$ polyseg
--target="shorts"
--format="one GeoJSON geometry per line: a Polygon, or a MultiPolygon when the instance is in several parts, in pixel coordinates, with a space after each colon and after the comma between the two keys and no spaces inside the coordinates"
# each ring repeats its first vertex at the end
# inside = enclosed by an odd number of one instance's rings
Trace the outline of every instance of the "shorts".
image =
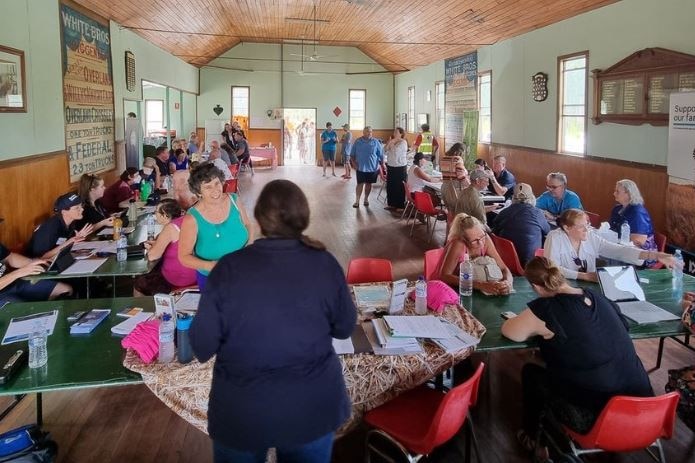
{"type": "Polygon", "coordinates": [[[325,161],[335,161],[336,153],[335,151],[329,151],[323,150],[322,153],[324,162],[325,161]]]}
{"type": "Polygon", "coordinates": [[[378,176],[378,172],[368,172],[356,171],[356,175],[357,183],[360,184],[367,183],[372,184],[376,183],[378,176]]]}
{"type": "Polygon", "coordinates": [[[148,273],[137,277],[133,285],[136,290],[146,296],[151,296],[160,293],[168,293],[172,291],[173,287],[164,277],[161,270],[162,265],[161,260],[154,269],[148,273]]]}
{"type": "Polygon", "coordinates": [[[0,306],[9,302],[31,302],[48,301],[50,296],[58,282],[54,280],[41,280],[31,283],[30,281],[19,279],[14,282],[7,287],[0,291],[0,306]]]}

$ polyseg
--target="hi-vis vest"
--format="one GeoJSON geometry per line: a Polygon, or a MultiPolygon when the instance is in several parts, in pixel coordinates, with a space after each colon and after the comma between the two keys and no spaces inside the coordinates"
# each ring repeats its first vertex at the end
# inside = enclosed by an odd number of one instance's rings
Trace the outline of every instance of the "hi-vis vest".
{"type": "Polygon", "coordinates": [[[418,149],[421,152],[426,155],[431,155],[433,151],[433,144],[432,142],[433,138],[433,134],[430,132],[423,132],[421,135],[421,142],[418,149]]]}

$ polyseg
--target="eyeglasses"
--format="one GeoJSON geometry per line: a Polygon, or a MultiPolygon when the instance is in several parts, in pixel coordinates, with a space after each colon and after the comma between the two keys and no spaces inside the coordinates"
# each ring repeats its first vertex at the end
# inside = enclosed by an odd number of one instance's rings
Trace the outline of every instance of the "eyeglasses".
{"type": "Polygon", "coordinates": [[[588,223],[585,223],[581,224],[576,224],[571,227],[574,228],[578,230],[586,230],[590,228],[590,224],[588,223]]]}
{"type": "Polygon", "coordinates": [[[546,188],[549,190],[554,190],[562,187],[562,185],[546,185],[546,188]]]}
{"type": "Polygon", "coordinates": [[[473,246],[474,245],[476,246],[480,245],[486,240],[487,234],[485,231],[484,234],[480,237],[479,238],[468,241],[469,245],[473,246]]]}
{"type": "Polygon", "coordinates": [[[587,272],[588,267],[587,262],[587,260],[583,260],[578,257],[573,257],[573,262],[579,267],[578,271],[581,272],[587,272]]]}

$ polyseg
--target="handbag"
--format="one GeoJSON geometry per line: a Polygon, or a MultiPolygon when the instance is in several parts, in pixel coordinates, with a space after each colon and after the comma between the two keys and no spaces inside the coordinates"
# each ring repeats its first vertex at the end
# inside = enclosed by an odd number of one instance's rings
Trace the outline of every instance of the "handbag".
{"type": "Polygon", "coordinates": [[[492,258],[488,256],[480,256],[471,260],[473,271],[473,275],[474,281],[500,281],[504,278],[502,272],[496,261],[492,258]]]}

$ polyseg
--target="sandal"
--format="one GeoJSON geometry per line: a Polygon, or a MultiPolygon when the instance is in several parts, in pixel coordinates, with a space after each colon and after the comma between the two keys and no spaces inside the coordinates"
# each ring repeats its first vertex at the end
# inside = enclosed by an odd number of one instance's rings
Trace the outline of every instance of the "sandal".
{"type": "Polygon", "coordinates": [[[353,204],[352,207],[355,208],[359,208],[359,202],[358,204],[357,202],[353,204]]]}
{"type": "Polygon", "coordinates": [[[363,206],[369,206],[369,201],[367,201],[365,200],[363,204],[365,205],[363,206]]]}

